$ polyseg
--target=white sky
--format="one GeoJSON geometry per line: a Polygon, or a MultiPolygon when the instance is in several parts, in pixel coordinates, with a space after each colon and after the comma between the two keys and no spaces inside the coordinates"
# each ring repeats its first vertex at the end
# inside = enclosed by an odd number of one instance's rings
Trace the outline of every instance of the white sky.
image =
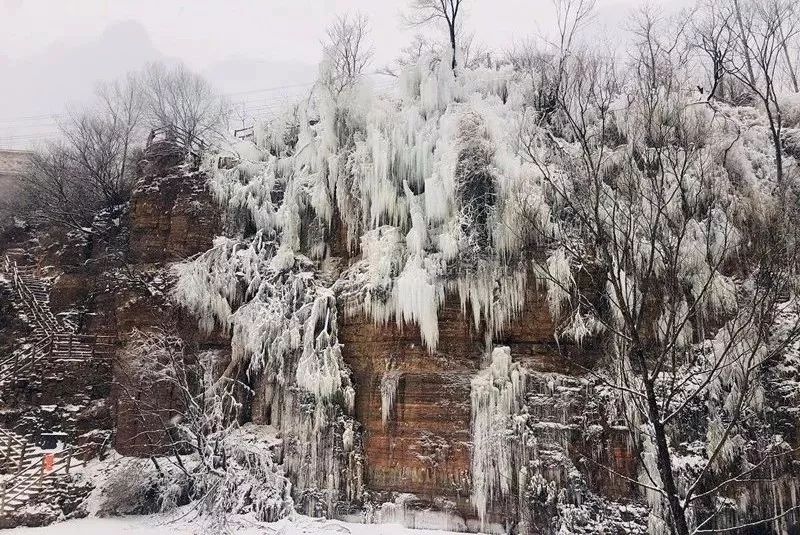
{"type": "MultiPolygon", "coordinates": [[[[98,80],[114,78],[151,60],[167,58],[180,59],[194,69],[206,74],[223,93],[240,92],[306,82],[314,76],[324,30],[338,12],[359,11],[370,17],[376,66],[386,65],[409,42],[415,31],[404,27],[400,15],[407,3],[402,0],[0,0],[0,146],[11,141],[23,144],[54,127],[50,119],[22,119],[61,112],[66,105],[88,95],[98,80]]],[[[495,50],[507,49],[516,40],[550,31],[555,23],[551,0],[466,0],[468,9],[465,26],[482,43],[495,50]]],[[[602,35],[618,38],[623,19],[640,0],[598,0],[598,24],[611,29],[602,35]]],[[[651,0],[653,4],[673,5],[670,0],[651,0]]]]}

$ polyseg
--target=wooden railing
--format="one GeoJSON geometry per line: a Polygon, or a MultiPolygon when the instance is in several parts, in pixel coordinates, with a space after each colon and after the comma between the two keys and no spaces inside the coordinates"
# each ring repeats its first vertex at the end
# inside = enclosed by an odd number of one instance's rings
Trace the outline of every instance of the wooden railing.
{"type": "Polygon", "coordinates": [[[16,463],[16,470],[12,472],[11,477],[0,482],[0,516],[13,511],[23,502],[35,495],[47,491],[47,485],[60,475],[68,475],[72,469],[85,463],[80,460],[82,448],[69,447],[56,452],[37,450],[27,443],[22,441],[0,428],[0,443],[3,443],[5,451],[11,451],[15,446],[19,449],[15,456],[16,460],[10,465],[5,466],[13,468],[16,463]]]}
{"type": "Polygon", "coordinates": [[[27,448],[27,443],[13,435],[0,427],[0,454],[3,458],[3,465],[8,472],[10,470],[21,473],[27,448]],[[16,465],[16,471],[14,469],[16,465]]]}
{"type": "Polygon", "coordinates": [[[42,329],[43,335],[5,358],[0,358],[0,385],[12,377],[20,377],[24,374],[31,377],[42,376],[48,366],[57,361],[82,360],[108,360],[112,357],[114,349],[114,339],[110,336],[75,334],[58,324],[47,305],[39,302],[34,293],[28,287],[21,274],[22,270],[6,256],[4,266],[6,271],[10,276],[20,299],[42,329]]]}
{"type": "MultiPolygon", "coordinates": [[[[35,292],[29,288],[24,275],[32,272],[20,268],[6,256],[3,265],[11,279],[17,294],[36,323],[41,327],[39,336],[5,358],[0,358],[0,388],[11,378],[25,376],[31,378],[44,377],[45,372],[58,362],[63,366],[70,361],[107,361],[112,358],[114,349],[114,338],[109,336],[77,334],[60,325],[50,311],[47,298],[40,302],[35,292]]],[[[37,449],[26,439],[0,428],[0,465],[9,476],[0,483],[0,517],[12,512],[33,496],[55,489],[52,484],[61,474],[69,474],[71,468],[78,464],[82,449],[70,447],[57,452],[48,452],[37,449]]]]}
{"type": "Polygon", "coordinates": [[[22,270],[15,261],[11,261],[6,255],[5,260],[5,270],[11,277],[13,286],[23,303],[33,316],[33,320],[35,321],[49,334],[56,331],[60,328],[57,321],[50,311],[39,302],[33,292],[28,286],[23,277],[23,273],[28,273],[29,271],[22,270]]]}
{"type": "Polygon", "coordinates": [[[0,383],[9,376],[18,376],[23,372],[27,371],[49,355],[52,344],[52,336],[48,335],[31,343],[19,350],[14,352],[9,356],[4,359],[0,359],[0,383]]]}
{"type": "Polygon", "coordinates": [[[109,336],[90,334],[58,333],[50,336],[50,343],[49,352],[52,358],[103,358],[110,357],[114,349],[114,338],[109,336]]]}
{"type": "Polygon", "coordinates": [[[43,377],[46,371],[58,362],[71,361],[91,361],[98,362],[109,361],[113,358],[114,348],[114,339],[108,336],[92,335],[78,335],[71,333],[60,333],[47,336],[31,344],[19,351],[15,351],[12,355],[0,361],[0,385],[12,377],[43,377]]]}
{"type": "Polygon", "coordinates": [[[155,141],[165,141],[177,144],[191,151],[204,151],[207,147],[206,143],[198,136],[187,131],[179,126],[173,125],[167,125],[152,129],[147,139],[146,148],[149,148],[155,141]]]}

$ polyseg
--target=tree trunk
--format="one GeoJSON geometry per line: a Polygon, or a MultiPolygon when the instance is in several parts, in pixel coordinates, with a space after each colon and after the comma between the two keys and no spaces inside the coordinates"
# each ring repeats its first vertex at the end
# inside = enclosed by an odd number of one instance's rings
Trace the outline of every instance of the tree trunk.
{"type": "Polygon", "coordinates": [[[779,187],[783,187],[783,170],[782,147],[781,133],[782,129],[782,120],[779,109],[774,115],[768,98],[763,100],[768,120],[775,153],[776,175],[776,182],[779,187]]]}
{"type": "Polygon", "coordinates": [[[452,55],[451,67],[454,73],[457,65],[456,56],[456,42],[455,25],[454,21],[449,27],[449,33],[452,55]]]}
{"type": "Polygon", "coordinates": [[[782,25],[779,25],[778,30],[779,28],[780,35],[782,42],[782,46],[790,77],[793,87],[795,93],[800,92],[800,86],[798,85],[798,81],[797,76],[792,63],[788,47],[788,43],[784,33],[782,25]]]}
{"type": "Polygon", "coordinates": [[[642,371],[645,386],[649,418],[653,427],[657,460],[657,467],[662,483],[662,487],[667,497],[674,535],[690,535],[684,512],[677,494],[677,489],[672,469],[670,453],[664,426],[661,422],[661,417],[653,383],[649,379],[643,350],[636,350],[637,358],[642,371]]]}
{"type": "Polygon", "coordinates": [[[756,81],[750,57],[745,31],[745,29],[738,0],[734,0],[734,4],[736,13],[736,16],[740,31],[741,42],[743,50],[748,75],[751,87],[755,87],[756,81]]]}
{"type": "Polygon", "coordinates": [[[773,138],[775,147],[776,171],[776,179],[778,186],[783,186],[783,173],[782,150],[782,143],[780,138],[780,134],[774,134],[773,138]]]}

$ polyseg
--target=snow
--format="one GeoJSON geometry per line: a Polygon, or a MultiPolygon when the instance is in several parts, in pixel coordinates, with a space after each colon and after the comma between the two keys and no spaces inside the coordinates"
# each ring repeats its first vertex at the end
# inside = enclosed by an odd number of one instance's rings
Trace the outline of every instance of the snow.
{"type": "MultiPolygon", "coordinates": [[[[119,517],[93,517],[66,521],[39,528],[14,528],[6,532],[15,535],[107,535],[111,533],[134,533],[140,535],[168,535],[172,534],[191,535],[207,533],[220,529],[197,519],[182,518],[182,511],[172,514],[119,517]]],[[[229,525],[225,526],[227,530],[245,535],[269,532],[287,535],[326,535],[330,534],[369,535],[449,535],[456,532],[421,529],[410,529],[394,524],[363,524],[296,515],[292,517],[271,523],[256,522],[246,517],[232,518],[229,525]]]]}

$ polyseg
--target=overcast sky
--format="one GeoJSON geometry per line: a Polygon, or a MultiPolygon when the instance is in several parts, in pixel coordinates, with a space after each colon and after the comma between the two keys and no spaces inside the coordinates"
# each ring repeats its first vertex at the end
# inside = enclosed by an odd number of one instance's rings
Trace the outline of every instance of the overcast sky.
{"type": "MultiPolygon", "coordinates": [[[[221,92],[267,107],[292,89],[269,89],[306,83],[314,78],[325,28],[339,12],[360,11],[370,17],[376,67],[390,62],[418,30],[405,28],[400,15],[407,2],[393,0],[0,0],[0,145],[23,144],[52,132],[55,122],[47,115],[61,113],[66,105],[86,97],[98,80],[111,79],[155,59],[177,59],[209,77],[221,92]]],[[[495,50],[505,50],[516,40],[552,31],[555,14],[550,0],[467,0],[466,29],[474,32],[478,41],[495,50]]],[[[639,0],[598,0],[597,28],[606,28],[602,35],[620,39],[623,20],[639,0]]],[[[673,5],[669,0],[650,0],[655,4],[673,5]]]]}

